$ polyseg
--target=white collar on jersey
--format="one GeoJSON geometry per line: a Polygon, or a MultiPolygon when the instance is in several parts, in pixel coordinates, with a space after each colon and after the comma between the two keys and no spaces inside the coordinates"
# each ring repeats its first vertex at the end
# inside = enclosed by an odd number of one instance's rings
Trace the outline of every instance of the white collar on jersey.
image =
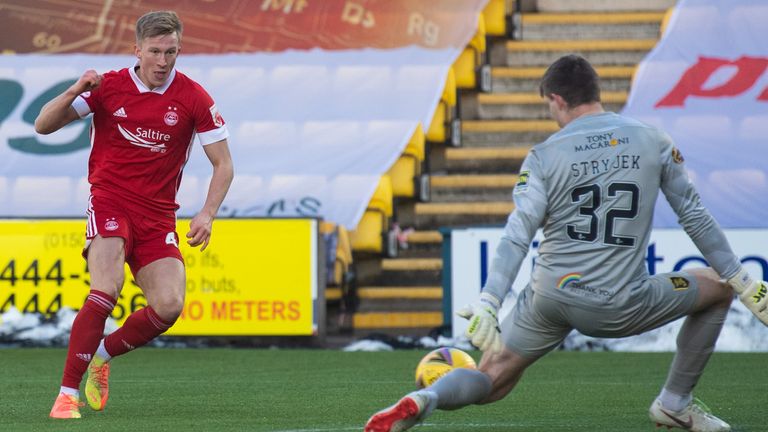
{"type": "Polygon", "coordinates": [[[149,89],[141,80],[136,73],[135,68],[139,64],[134,64],[134,66],[128,68],[129,73],[136,86],[140,93],[153,92],[160,94],[164,94],[164,93],[168,88],[175,78],[176,72],[175,68],[171,70],[167,80],[164,85],[153,89],[149,89]]]}

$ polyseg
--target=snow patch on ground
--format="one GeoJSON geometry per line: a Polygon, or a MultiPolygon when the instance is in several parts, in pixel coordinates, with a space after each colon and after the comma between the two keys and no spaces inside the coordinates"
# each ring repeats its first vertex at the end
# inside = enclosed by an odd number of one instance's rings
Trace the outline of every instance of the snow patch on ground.
{"type": "MultiPolygon", "coordinates": [[[[67,346],[72,325],[77,312],[69,308],[62,308],[53,316],[47,317],[40,314],[22,313],[17,308],[12,307],[0,315],[0,347],[34,346],[39,347],[67,346]]],[[[566,339],[560,349],[571,351],[619,351],[642,352],[668,352],[675,351],[677,334],[682,323],[682,319],[655,330],[640,335],[618,339],[591,338],[574,331],[566,339]]],[[[740,303],[734,302],[722,331],[716,347],[716,351],[725,352],[768,352],[768,328],[759,321],[740,303]]],[[[454,347],[470,352],[475,349],[464,336],[452,338],[439,334],[443,328],[435,331],[428,336],[417,338],[406,336],[393,336],[381,334],[373,334],[363,339],[354,341],[342,349],[345,351],[390,351],[396,349],[434,349],[440,347],[454,347]]],[[[173,347],[206,347],[210,341],[193,339],[187,340],[172,340],[156,339],[150,345],[173,347]]],[[[116,321],[109,317],[105,326],[105,334],[111,333],[119,327],[116,321]]],[[[221,346],[212,342],[210,346],[221,346]]]]}

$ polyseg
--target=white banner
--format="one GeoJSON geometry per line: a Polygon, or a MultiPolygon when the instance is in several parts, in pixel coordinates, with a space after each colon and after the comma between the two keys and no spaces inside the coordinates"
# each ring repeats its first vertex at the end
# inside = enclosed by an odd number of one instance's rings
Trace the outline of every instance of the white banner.
{"type": "MultiPolygon", "coordinates": [[[[733,228],[768,228],[768,205],[764,202],[768,192],[768,88],[768,5],[764,0],[679,0],[664,37],[638,68],[624,114],[660,127],[669,132],[684,156],[693,181],[697,186],[703,201],[722,226],[733,228]]],[[[662,197],[656,210],[655,227],[677,227],[677,218],[662,197]]]]}
{"type": "MultiPolygon", "coordinates": [[[[441,94],[447,72],[458,53],[456,48],[428,49],[413,46],[391,50],[293,51],[275,54],[181,55],[176,67],[203,85],[214,98],[230,130],[230,142],[236,175],[232,188],[220,211],[223,216],[318,216],[354,229],[381,177],[399,156],[419,122],[428,125],[441,94]]],[[[50,136],[37,136],[32,125],[41,106],[75,81],[86,68],[102,72],[133,65],[131,56],[79,55],[18,55],[0,57],[0,184],[0,216],[83,216],[90,188],[86,179],[89,144],[87,132],[90,119],[75,123],[50,136]]],[[[212,167],[196,143],[179,191],[180,216],[192,216],[204,203],[212,167]]]]}
{"type": "MultiPolygon", "coordinates": [[[[451,253],[450,274],[451,316],[453,336],[462,335],[468,322],[455,315],[460,308],[477,299],[489,270],[490,262],[503,232],[503,228],[452,229],[450,243],[451,253]]],[[[655,274],[705,266],[706,262],[684,231],[677,229],[653,229],[647,251],[646,260],[650,274],[655,274]]],[[[735,300],[717,345],[719,351],[768,351],[768,329],[761,323],[739,302],[735,300]]],[[[588,338],[574,332],[566,342],[566,346],[584,345],[587,340],[593,345],[604,346],[612,350],[629,351],[671,351],[675,349],[675,336],[683,320],[679,320],[666,326],[639,336],[613,340],[588,338]]],[[[755,277],[768,278],[768,253],[764,247],[768,242],[768,229],[726,229],[725,234],[734,250],[739,256],[746,269],[755,277]]],[[[513,284],[512,290],[502,305],[500,320],[508,315],[515,303],[517,295],[529,281],[542,235],[538,232],[513,284]]]]}

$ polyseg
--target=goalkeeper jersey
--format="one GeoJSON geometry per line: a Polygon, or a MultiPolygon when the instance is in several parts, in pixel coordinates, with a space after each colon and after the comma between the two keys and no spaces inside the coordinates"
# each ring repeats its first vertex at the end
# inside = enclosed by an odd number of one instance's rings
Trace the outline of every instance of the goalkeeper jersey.
{"type": "Polygon", "coordinates": [[[537,229],[542,226],[544,238],[539,247],[531,282],[535,293],[557,300],[600,308],[621,305],[634,288],[639,287],[648,276],[645,256],[651,230],[654,208],[660,189],[678,216],[680,223],[714,269],[723,277],[730,277],[738,271],[739,263],[717,223],[703,206],[684,168],[683,157],[667,134],[658,129],[611,112],[603,112],[577,118],[542,143],[534,146],[524,161],[513,194],[515,209],[508,219],[503,236],[484,289],[503,299],[510,287],[537,229]]]}

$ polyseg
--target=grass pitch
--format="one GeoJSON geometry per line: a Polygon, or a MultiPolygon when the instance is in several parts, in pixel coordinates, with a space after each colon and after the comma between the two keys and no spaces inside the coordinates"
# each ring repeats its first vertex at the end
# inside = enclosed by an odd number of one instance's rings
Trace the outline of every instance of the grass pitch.
{"type": "MultiPolygon", "coordinates": [[[[67,421],[48,419],[48,413],[58,390],[65,354],[64,349],[0,349],[0,414],[0,431],[252,431],[289,432],[360,431],[369,416],[413,389],[414,366],[427,351],[353,352],[322,350],[230,349],[159,349],[145,348],[113,360],[110,401],[102,413],[82,407],[83,419],[67,421]]],[[[507,431],[521,432],[546,431],[653,431],[655,426],[647,419],[647,409],[663,382],[673,354],[554,352],[530,368],[516,389],[506,399],[491,405],[470,407],[455,411],[439,411],[414,430],[426,432],[507,431]]],[[[695,393],[717,414],[732,424],[735,432],[768,431],[763,412],[768,387],[763,372],[768,354],[715,353],[695,393]]]]}

